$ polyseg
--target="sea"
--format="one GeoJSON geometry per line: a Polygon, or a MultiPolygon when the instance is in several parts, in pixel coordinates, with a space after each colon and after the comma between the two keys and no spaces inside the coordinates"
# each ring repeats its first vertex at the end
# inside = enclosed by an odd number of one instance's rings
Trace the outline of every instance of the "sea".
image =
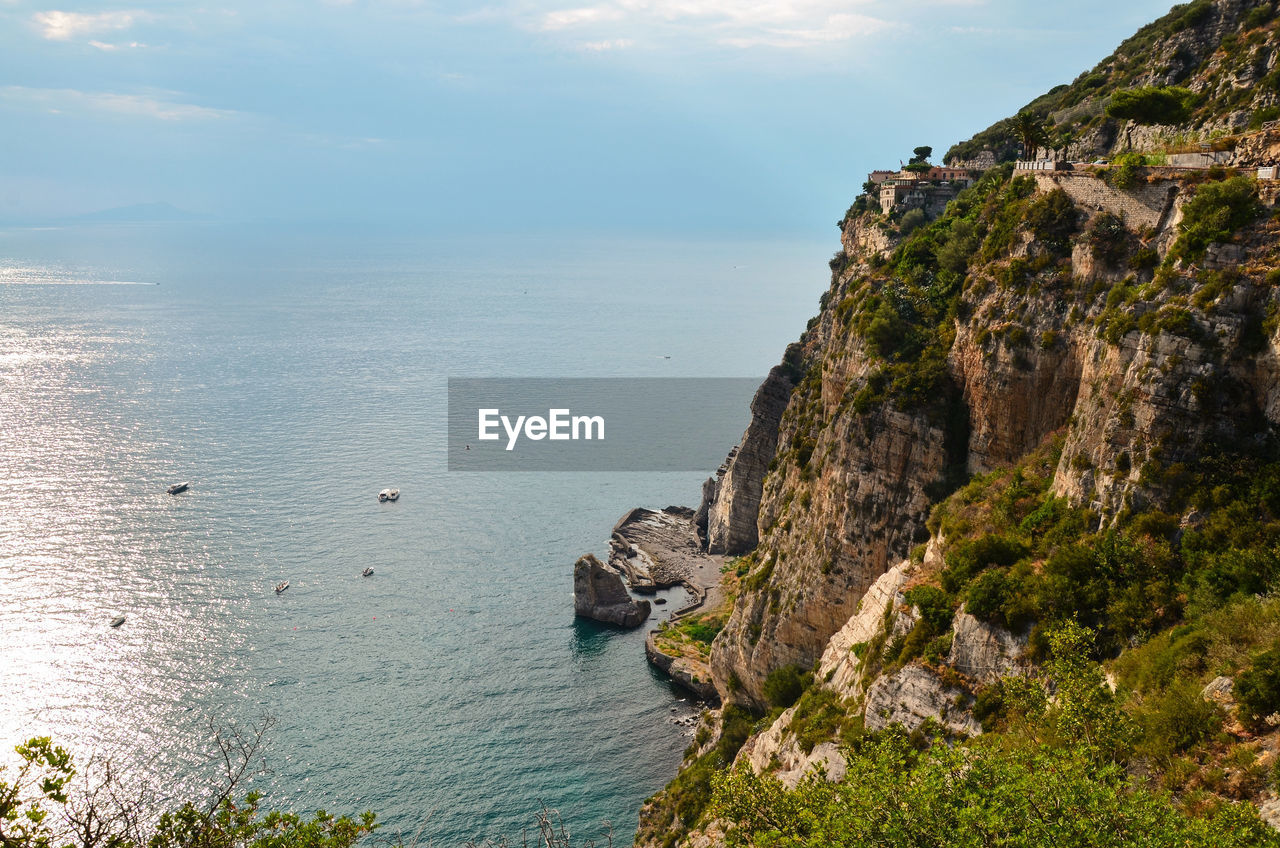
{"type": "Polygon", "coordinates": [[[572,565],[583,552],[606,553],[610,527],[631,506],[696,505],[701,481],[712,472],[449,473],[446,468],[446,388],[448,377],[762,377],[816,312],[835,238],[790,240],[525,236],[456,237],[331,226],[172,224],[0,229],[0,749],[46,734],[82,762],[111,760],[133,785],[166,803],[202,797],[220,774],[212,739],[269,725],[242,789],[261,791],[268,806],[298,811],[376,812],[386,834],[440,847],[503,837],[518,844],[538,809],[555,809],[575,838],[628,843],[642,802],[673,777],[690,732],[673,722],[698,708],[643,660],[643,630],[624,632],[573,618],[572,565]],[[399,487],[400,501],[380,504],[377,492],[399,487]],[[165,487],[184,480],[191,490],[171,497],[165,487]]]}

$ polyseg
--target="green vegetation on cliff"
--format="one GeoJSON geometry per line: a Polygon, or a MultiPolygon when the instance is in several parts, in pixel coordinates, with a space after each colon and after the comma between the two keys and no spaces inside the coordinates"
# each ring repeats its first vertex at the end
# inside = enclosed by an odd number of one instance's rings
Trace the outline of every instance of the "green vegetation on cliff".
{"type": "Polygon", "coordinates": [[[727,845],[777,848],[843,846],[1009,846],[1013,848],[1073,848],[1077,846],[1153,846],[1157,848],[1208,848],[1280,846],[1280,835],[1265,825],[1249,805],[1220,804],[1196,817],[1186,816],[1168,794],[1133,777],[1126,765],[1134,753],[1132,725],[1103,681],[1099,667],[1087,660],[1087,631],[1071,624],[1053,633],[1053,656],[1045,685],[1019,678],[1009,694],[1019,720],[1009,731],[956,746],[915,744],[904,734],[892,731],[860,739],[847,750],[849,780],[834,784],[811,776],[790,792],[775,779],[741,766],[716,778],[712,812],[727,829],[727,845]]]}
{"type": "Polygon", "coordinates": [[[1139,30],[1091,70],[1031,101],[1013,118],[1003,120],[948,149],[945,161],[969,160],[985,148],[994,151],[999,162],[1016,159],[1024,142],[1019,123],[1030,117],[1042,123],[1045,147],[1060,150],[1076,147],[1080,156],[1105,155],[1120,147],[1127,147],[1133,124],[1179,126],[1186,132],[1169,131],[1169,141],[1214,140],[1229,133],[1254,128],[1280,115],[1273,102],[1275,93],[1280,91],[1280,68],[1273,60],[1277,29],[1280,25],[1274,0],[1231,3],[1198,0],[1172,8],[1168,14],[1139,30]],[[1128,121],[1133,121],[1122,136],[1121,127],[1128,121]]]}
{"type": "MultiPolygon", "coordinates": [[[[1112,145],[1129,129],[1147,152],[1120,155],[1109,167],[1028,173],[997,165],[937,216],[910,226],[855,207],[847,214],[830,290],[798,346],[805,366],[781,419],[777,452],[761,484],[760,547],[747,556],[738,605],[711,647],[711,665],[727,691],[735,731],[720,751],[712,730],[689,753],[698,780],[677,779],[684,816],[661,793],[651,804],[666,824],[641,831],[640,843],[683,844],[687,834],[729,832],[730,843],[769,845],[1280,845],[1259,814],[1275,820],[1280,783],[1280,371],[1280,219],[1274,188],[1244,168],[1163,169],[1173,152],[1198,149],[1272,106],[1278,20],[1271,4],[1197,0],[1142,31],[1094,71],[947,155],[964,159],[983,148],[1112,145]],[[847,757],[849,780],[794,782],[809,768],[831,768],[833,750],[847,757]],[[755,735],[736,770],[725,756],[753,718],[755,735]]],[[[1256,136],[1250,157],[1274,148],[1272,136],[1256,136]]]]}

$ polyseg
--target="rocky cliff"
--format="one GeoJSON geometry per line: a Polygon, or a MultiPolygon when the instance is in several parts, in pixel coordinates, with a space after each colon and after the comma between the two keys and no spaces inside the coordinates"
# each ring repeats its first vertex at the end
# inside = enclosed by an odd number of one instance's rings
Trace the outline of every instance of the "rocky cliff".
{"type": "MultiPolygon", "coordinates": [[[[1091,69],[1024,106],[1024,110],[1049,124],[1044,148],[1056,150],[1065,157],[1088,161],[1130,150],[1177,153],[1215,150],[1230,153],[1236,148],[1231,134],[1253,130],[1280,117],[1280,73],[1274,36],[1276,11],[1273,4],[1256,0],[1196,0],[1173,9],[1168,15],[1146,26],[1091,69]],[[1189,116],[1175,124],[1137,124],[1107,116],[1106,107],[1114,92],[1146,86],[1178,86],[1194,94],[1189,116]]],[[[993,150],[1002,161],[1011,161],[1020,151],[1013,120],[1005,120],[950,148],[947,161],[967,160],[984,148],[993,150]]],[[[1257,164],[1256,150],[1242,150],[1238,165],[1257,164]]]]}
{"type": "MultiPolygon", "coordinates": [[[[1177,83],[1202,95],[1179,140],[1232,128],[1227,157],[1190,167],[1150,166],[1027,174],[998,166],[958,197],[937,220],[915,229],[855,204],[842,223],[841,245],[819,313],[757,395],[748,432],[703,495],[704,544],[736,555],[736,600],[710,651],[711,676],[727,707],[711,720],[676,781],[645,808],[638,844],[716,844],[720,828],[706,821],[695,789],[733,758],[792,787],[809,772],[842,779],[841,745],[895,727],[936,739],[961,740],[1008,726],[999,701],[1005,679],[1040,675],[1053,628],[1072,620],[1094,629],[1098,654],[1136,723],[1148,722],[1174,694],[1263,668],[1263,648],[1280,635],[1280,619],[1231,637],[1222,609],[1233,603],[1262,605],[1253,614],[1271,622],[1261,594],[1280,582],[1280,492],[1268,480],[1280,467],[1280,220],[1274,184],[1220,162],[1261,165],[1277,152],[1276,131],[1253,118],[1280,102],[1276,65],[1277,19],[1270,3],[1198,0],[1143,30],[1089,75],[1033,104],[1082,150],[1111,152],[1123,127],[1101,116],[1108,96],[1120,87],[1177,83]],[[1191,661],[1189,653],[1231,638],[1244,639],[1236,653],[1191,661]],[[1178,635],[1193,631],[1201,648],[1179,647],[1178,635]],[[1153,673],[1150,665],[1177,661],[1180,671],[1153,673]]],[[[1189,741],[1150,743],[1132,755],[1173,790],[1280,807],[1257,775],[1280,756],[1280,737],[1232,703],[1209,716],[1189,741]],[[1231,736],[1236,767],[1207,741],[1213,731],[1231,736]]],[[[992,145],[1007,127],[998,125],[952,151],[992,145]]],[[[1171,136],[1137,132],[1146,149],[1172,152],[1171,136]]],[[[1200,714],[1204,700],[1167,709],[1200,714]]],[[[1143,725],[1149,741],[1167,732],[1143,725]]]]}

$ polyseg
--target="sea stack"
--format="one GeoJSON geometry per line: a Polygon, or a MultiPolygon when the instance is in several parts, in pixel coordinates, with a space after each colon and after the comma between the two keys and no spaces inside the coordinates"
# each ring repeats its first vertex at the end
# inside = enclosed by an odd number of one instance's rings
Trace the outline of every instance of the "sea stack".
{"type": "Polygon", "coordinates": [[[594,554],[586,554],[575,563],[574,578],[575,611],[576,615],[628,628],[637,627],[648,619],[651,607],[649,601],[638,601],[631,597],[626,588],[622,575],[604,564],[594,554]]]}

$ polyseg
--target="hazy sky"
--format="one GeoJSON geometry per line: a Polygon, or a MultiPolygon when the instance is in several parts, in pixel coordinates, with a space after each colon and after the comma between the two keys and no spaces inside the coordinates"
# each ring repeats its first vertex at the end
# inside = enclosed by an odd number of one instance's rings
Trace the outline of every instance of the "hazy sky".
{"type": "Polygon", "coordinates": [[[351,0],[267,2],[152,0],[114,4],[0,0],[0,220],[29,220],[157,200],[227,219],[406,221],[431,229],[477,232],[590,230],[651,232],[828,234],[872,167],[893,166],[917,144],[932,144],[938,152],[1092,65],[1139,26],[1168,10],[1169,0],[853,0],[564,0],[497,0],[487,3],[351,0]]]}

